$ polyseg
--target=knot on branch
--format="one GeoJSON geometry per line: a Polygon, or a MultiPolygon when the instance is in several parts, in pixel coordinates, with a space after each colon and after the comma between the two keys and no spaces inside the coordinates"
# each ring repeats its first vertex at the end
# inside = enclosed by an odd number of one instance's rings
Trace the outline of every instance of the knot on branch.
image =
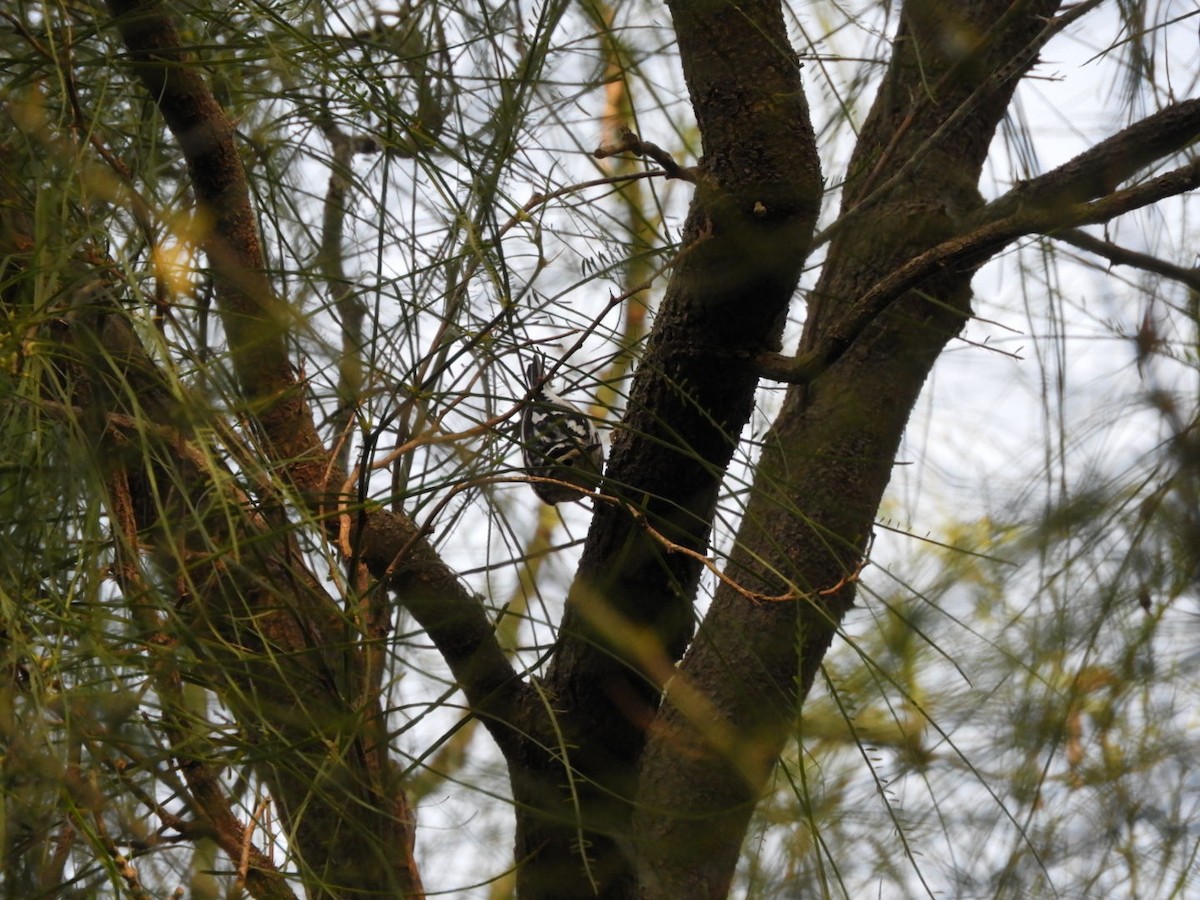
{"type": "Polygon", "coordinates": [[[593,151],[593,156],[597,159],[603,159],[624,153],[631,153],[637,156],[651,159],[660,165],[668,179],[679,179],[694,184],[699,183],[695,167],[681,167],[667,151],[650,142],[643,141],[636,133],[625,127],[620,127],[617,141],[607,144],[602,144],[593,151]]]}

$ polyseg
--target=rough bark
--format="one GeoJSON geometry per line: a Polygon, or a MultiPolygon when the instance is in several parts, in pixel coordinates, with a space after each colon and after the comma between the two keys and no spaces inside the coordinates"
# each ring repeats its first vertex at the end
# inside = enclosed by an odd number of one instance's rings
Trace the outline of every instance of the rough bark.
{"type": "MultiPolygon", "coordinates": [[[[723,583],[668,695],[643,761],[633,840],[641,850],[638,869],[642,897],[724,897],[728,892],[746,825],[841,618],[854,599],[854,580],[905,425],[932,363],[969,314],[971,266],[938,272],[878,310],[829,367],[808,384],[793,387],[765,443],[751,498],[727,573],[745,588],[764,594],[797,594],[793,602],[757,603],[723,583]]],[[[995,82],[983,97],[972,94],[1037,39],[1056,3],[1020,3],[1020,16],[1008,2],[939,3],[907,2],[893,47],[893,57],[850,164],[843,211],[867,199],[889,169],[911,163],[912,177],[871,198],[872,208],[835,238],[810,305],[802,346],[817,349],[854,309],[854,301],[896,268],[954,234],[963,215],[983,205],[975,186],[995,127],[1003,113],[1017,79],[995,82]],[[983,36],[972,54],[952,59],[943,52],[950,27],[983,36]],[[928,143],[931,134],[970,97],[972,108],[955,129],[928,143]]]]}
{"type": "MultiPolygon", "coordinates": [[[[380,709],[363,704],[364,686],[354,682],[364,663],[345,616],[298,562],[280,523],[281,535],[274,536],[249,568],[219,566],[197,591],[198,619],[211,634],[220,665],[236,688],[222,692],[248,730],[291,735],[296,754],[286,767],[264,762],[259,769],[273,786],[313,884],[333,885],[340,896],[388,891],[414,895],[422,890],[412,856],[412,824],[402,787],[391,771],[386,743],[376,742],[362,723],[381,722],[380,709]],[[310,697],[299,720],[294,718],[297,697],[310,697]]],[[[183,151],[198,206],[210,225],[202,245],[211,266],[234,374],[264,447],[313,514],[324,517],[332,539],[342,538],[337,510],[345,476],[322,446],[284,340],[292,315],[268,280],[244,172],[231,125],[160,3],[155,0],[111,0],[110,6],[136,72],[183,151]]],[[[353,516],[349,536],[360,561],[405,603],[430,634],[501,746],[508,754],[527,734],[519,725],[537,709],[516,701],[524,687],[499,648],[480,600],[466,591],[411,520],[379,509],[353,516]]]]}
{"type": "Polygon", "coordinates": [[[689,90],[703,139],[700,185],[685,227],[683,248],[634,382],[628,412],[614,440],[604,489],[622,503],[599,503],[570,595],[559,643],[544,684],[562,730],[562,743],[513,774],[518,813],[519,884],[522,897],[633,896],[633,860],[625,843],[635,785],[636,765],[662,684],[692,635],[692,603],[701,564],[686,554],[668,552],[655,534],[692,551],[705,550],[718,487],[754,403],[754,355],[779,343],[782,324],[811,239],[821,192],[819,163],[796,55],[788,43],[779,3],[688,2],[670,4],[689,90]],[[586,842],[586,870],[580,843],[586,842]]]}
{"type": "MultiPolygon", "coordinates": [[[[80,406],[87,444],[97,449],[94,461],[109,489],[107,503],[119,540],[123,592],[142,630],[173,751],[197,804],[212,825],[217,840],[234,861],[252,845],[220,796],[220,781],[197,775],[216,751],[206,737],[179,723],[176,698],[183,680],[211,688],[235,715],[248,742],[261,748],[255,769],[267,784],[300,852],[296,861],[313,897],[344,897],[388,891],[415,897],[423,892],[413,857],[414,819],[388,757],[379,697],[367,683],[355,623],[339,609],[304,563],[304,557],[284,521],[240,495],[235,477],[195,440],[199,402],[180,402],[160,369],[146,355],[124,312],[102,295],[85,290],[62,333],[65,358],[73,361],[70,387],[80,406]],[[137,557],[141,546],[150,547],[154,580],[176,588],[175,606],[158,611],[137,557]]],[[[246,876],[273,896],[288,888],[273,868],[255,869],[246,876]]],[[[258,866],[270,861],[255,850],[258,866]]]]}

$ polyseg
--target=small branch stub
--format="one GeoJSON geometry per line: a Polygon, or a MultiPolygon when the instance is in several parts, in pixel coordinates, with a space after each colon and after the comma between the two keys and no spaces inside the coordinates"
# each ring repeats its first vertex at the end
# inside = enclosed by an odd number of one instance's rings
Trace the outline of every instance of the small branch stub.
{"type": "Polygon", "coordinates": [[[597,159],[603,159],[624,153],[629,153],[639,156],[649,158],[661,166],[668,179],[679,179],[694,184],[698,183],[697,173],[693,167],[681,167],[669,153],[652,143],[641,140],[639,136],[628,128],[622,127],[619,131],[617,141],[599,146],[592,154],[597,159]]]}

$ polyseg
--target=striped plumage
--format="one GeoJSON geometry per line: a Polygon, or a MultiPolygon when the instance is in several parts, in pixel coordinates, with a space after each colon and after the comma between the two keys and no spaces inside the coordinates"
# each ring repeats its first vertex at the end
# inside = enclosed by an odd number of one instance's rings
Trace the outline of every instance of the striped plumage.
{"type": "Polygon", "coordinates": [[[562,398],[544,384],[545,362],[541,354],[536,354],[525,370],[529,388],[535,391],[522,413],[520,426],[522,449],[526,473],[536,478],[548,478],[567,483],[561,484],[533,481],[531,485],[538,497],[548,504],[580,499],[581,495],[592,493],[598,485],[604,462],[603,449],[599,435],[590,418],[575,406],[562,398]]]}

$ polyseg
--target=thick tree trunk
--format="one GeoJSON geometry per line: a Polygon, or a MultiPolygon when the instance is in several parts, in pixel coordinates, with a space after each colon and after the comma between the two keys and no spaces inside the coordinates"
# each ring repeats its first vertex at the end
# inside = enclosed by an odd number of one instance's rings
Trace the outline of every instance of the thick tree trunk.
{"type": "Polygon", "coordinates": [[[992,78],[1034,41],[1056,3],[1027,3],[1017,16],[1009,2],[937,3],[922,0],[906,3],[890,66],[851,162],[842,215],[867,201],[854,223],[838,232],[810,306],[802,346],[833,363],[809,384],[793,386],[767,440],[727,575],[751,592],[796,596],[789,602],[757,603],[726,583],[722,585],[670,692],[643,759],[634,833],[642,898],[725,897],[749,818],[787,737],[793,733],[796,713],[854,595],[854,581],[908,416],[933,363],[969,313],[971,270],[943,272],[893,301],[845,348],[824,346],[854,312],[854,301],[897,267],[956,232],[963,215],[983,205],[975,188],[992,135],[1017,81],[992,78]],[[962,34],[977,36],[977,47],[957,59],[946,54],[962,34]],[[969,110],[957,127],[940,136],[935,132],[956,110],[969,110]],[[888,186],[888,176],[909,165],[911,176],[888,186]]]}
{"type": "Polygon", "coordinates": [[[355,623],[339,609],[306,566],[288,526],[255,509],[237,490],[237,479],[202,449],[190,427],[203,404],[181,402],[156,364],[146,355],[124,312],[95,290],[68,316],[63,356],[74,361],[72,385],[85,416],[88,444],[97,449],[94,463],[110,489],[106,502],[116,531],[125,594],[150,656],[173,752],[199,812],[230,859],[248,858],[248,881],[266,896],[292,896],[284,880],[230,811],[225,789],[211,772],[217,747],[182,710],[182,682],[200,683],[232,710],[248,744],[258,746],[257,772],[269,789],[297,849],[296,862],[312,897],[376,896],[380,890],[407,897],[423,894],[413,855],[414,821],[401,782],[393,775],[376,687],[368,683],[355,623]],[[154,604],[150,581],[177,586],[174,606],[154,604]],[[141,547],[150,545],[154,579],[141,577],[141,547]],[[212,547],[237,549],[215,554],[212,547]]]}
{"type": "Polygon", "coordinates": [[[704,143],[700,182],[685,229],[682,251],[633,385],[627,416],[614,441],[604,489],[623,502],[598,504],[545,686],[561,725],[561,743],[513,774],[518,816],[519,883],[522,897],[632,896],[634,862],[627,840],[638,761],[664,680],[686,647],[694,625],[691,606],[701,566],[694,557],[667,550],[664,540],[701,553],[705,551],[719,484],[753,407],[756,355],[776,346],[813,232],[822,188],[815,142],[795,54],[789,45],[779,2],[689,2],[670,3],[689,89],[704,143]]]}
{"type": "MultiPolygon", "coordinates": [[[[228,495],[225,473],[199,469],[188,456],[165,444],[160,455],[171,483],[184,498],[178,518],[156,505],[155,475],[137,455],[123,474],[135,505],[147,514],[133,526],[133,535],[152,526],[167,537],[164,569],[189,591],[179,632],[200,662],[198,670],[217,673],[210,683],[252,739],[269,736],[287,751],[264,753],[256,767],[280,806],[311,896],[421,895],[423,891],[413,855],[413,819],[389,758],[378,694],[358,639],[361,624],[340,610],[306,567],[284,516],[272,522],[229,514],[244,507],[228,495]],[[214,530],[196,520],[197,510],[213,509],[214,530]],[[238,548],[229,560],[211,553],[214,546],[238,548]]],[[[181,146],[198,206],[212,224],[204,239],[233,370],[262,446],[290,477],[291,487],[328,521],[338,499],[326,486],[345,481],[323,448],[285,342],[292,315],[268,279],[240,155],[233,140],[233,126],[208,87],[160,1],[110,0],[109,4],[137,74],[181,146]]],[[[378,512],[358,522],[364,564],[398,590],[411,585],[413,605],[472,696],[495,701],[516,678],[494,641],[481,606],[458,585],[410,522],[378,512]],[[443,588],[436,611],[429,597],[443,588]]],[[[170,394],[131,333],[121,342],[135,368],[170,400],[170,394]]],[[[99,345],[92,368],[104,372],[104,357],[117,355],[102,339],[124,323],[116,314],[98,319],[99,345]]],[[[190,421],[190,409],[173,409],[151,428],[190,421]]],[[[240,859],[243,848],[222,844],[232,859],[240,859]]]]}

